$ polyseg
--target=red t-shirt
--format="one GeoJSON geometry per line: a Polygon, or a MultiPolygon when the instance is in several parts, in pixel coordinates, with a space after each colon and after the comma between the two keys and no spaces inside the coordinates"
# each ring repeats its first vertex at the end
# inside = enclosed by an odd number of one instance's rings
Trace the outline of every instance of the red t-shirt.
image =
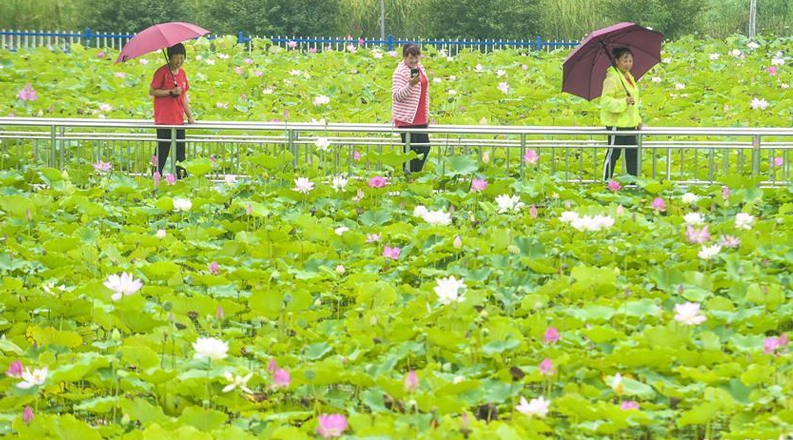
{"type": "Polygon", "coordinates": [[[157,70],[154,75],[151,84],[154,89],[169,90],[178,86],[182,88],[183,92],[176,98],[170,96],[160,97],[154,97],[154,116],[155,124],[164,125],[184,125],[185,106],[184,104],[185,94],[189,89],[189,84],[183,69],[179,69],[178,73],[173,77],[167,64],[157,70]],[[177,84],[173,84],[175,79],[177,84]]]}
{"type": "Polygon", "coordinates": [[[395,125],[398,127],[413,125],[424,125],[428,124],[427,119],[427,99],[428,79],[421,70],[420,72],[420,78],[421,92],[416,115],[415,115],[413,123],[409,123],[397,120],[395,121],[395,125]]]}

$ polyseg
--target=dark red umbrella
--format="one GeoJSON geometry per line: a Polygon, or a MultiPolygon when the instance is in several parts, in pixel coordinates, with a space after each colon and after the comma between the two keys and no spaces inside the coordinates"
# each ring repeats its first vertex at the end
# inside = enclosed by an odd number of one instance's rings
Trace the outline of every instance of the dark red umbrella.
{"type": "Polygon", "coordinates": [[[133,37],[124,47],[118,57],[116,63],[127,61],[148,53],[164,49],[184,41],[199,37],[208,33],[209,31],[193,24],[182,22],[171,22],[154,25],[142,31],[133,37]]]}
{"type": "Polygon", "coordinates": [[[612,49],[619,47],[627,47],[633,52],[634,61],[631,73],[637,80],[654,66],[661,61],[661,50],[663,35],[659,33],[630,22],[624,22],[591,33],[584,39],[580,45],[569,54],[563,65],[563,91],[591,100],[601,95],[603,82],[606,76],[607,68],[615,64],[611,53],[612,49]]]}

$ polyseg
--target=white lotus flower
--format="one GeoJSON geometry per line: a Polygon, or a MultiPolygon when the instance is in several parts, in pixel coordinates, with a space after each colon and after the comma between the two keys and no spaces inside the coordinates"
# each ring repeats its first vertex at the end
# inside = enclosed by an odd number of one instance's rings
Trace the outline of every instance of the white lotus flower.
{"type": "Polygon", "coordinates": [[[438,77],[434,77],[436,78],[433,78],[433,83],[434,83],[438,84],[442,82],[442,79],[438,77]]]}
{"type": "Polygon", "coordinates": [[[331,141],[328,139],[324,137],[318,137],[315,143],[319,150],[323,151],[327,151],[330,145],[331,145],[331,141]]]}
{"type": "Polygon", "coordinates": [[[679,83],[675,84],[675,89],[678,90],[682,90],[686,88],[686,85],[682,83],[679,83]]]}
{"type": "Polygon", "coordinates": [[[453,96],[457,94],[457,91],[453,89],[449,89],[451,90],[448,90],[448,94],[453,96]]]}
{"type": "Polygon", "coordinates": [[[499,209],[498,210],[499,213],[512,212],[516,212],[525,207],[525,203],[520,202],[520,198],[516,195],[510,196],[506,194],[502,194],[495,199],[499,209]]]}
{"type": "Polygon", "coordinates": [[[208,58],[204,61],[209,65],[213,65],[215,64],[215,60],[208,58]]]}
{"type": "Polygon", "coordinates": [[[650,80],[654,83],[661,83],[662,81],[663,80],[659,77],[654,77],[650,80]]]}
{"type": "Polygon", "coordinates": [[[42,385],[45,381],[47,377],[49,368],[45,367],[41,369],[37,368],[32,371],[27,366],[22,374],[22,378],[23,382],[18,383],[16,386],[22,389],[28,389],[38,385],[42,385]]]}
{"type": "Polygon", "coordinates": [[[262,91],[263,94],[267,95],[275,93],[274,92],[274,90],[275,89],[267,87],[269,88],[264,88],[262,91]]]}
{"type": "Polygon", "coordinates": [[[428,223],[432,225],[439,226],[446,226],[450,224],[451,220],[450,214],[440,210],[434,211],[428,211],[422,218],[428,223]]]}
{"type": "Polygon", "coordinates": [[[417,217],[424,218],[425,215],[429,212],[425,206],[423,205],[419,205],[414,208],[414,210],[413,215],[417,217]]]}
{"type": "Polygon", "coordinates": [[[296,187],[292,189],[303,194],[307,194],[313,189],[314,183],[307,178],[301,177],[295,179],[295,183],[296,187]]]}
{"type": "Polygon", "coordinates": [[[578,219],[579,215],[575,212],[571,211],[564,211],[558,219],[564,223],[570,223],[574,220],[578,219]]]}
{"type": "Polygon", "coordinates": [[[349,228],[345,226],[342,226],[337,228],[333,231],[339,236],[340,236],[345,232],[349,231],[349,228]]]}
{"type": "Polygon", "coordinates": [[[757,110],[755,109],[765,110],[769,105],[768,101],[766,101],[763,97],[762,99],[754,98],[751,103],[751,108],[757,110]]]}
{"type": "Polygon", "coordinates": [[[164,229],[160,229],[155,233],[156,238],[160,239],[164,239],[166,236],[166,232],[164,229]]]}
{"type": "Polygon", "coordinates": [[[613,391],[618,394],[621,394],[623,389],[622,382],[622,378],[621,373],[616,373],[612,379],[610,385],[613,391]]]}
{"type": "Polygon", "coordinates": [[[104,112],[108,112],[112,110],[112,106],[108,104],[104,103],[99,105],[99,110],[104,112]]]}
{"type": "Polygon", "coordinates": [[[755,217],[747,213],[737,213],[735,219],[735,227],[739,229],[751,230],[755,217]]]}
{"type": "Polygon", "coordinates": [[[334,177],[332,181],[331,186],[335,191],[340,191],[344,190],[348,182],[348,179],[347,179],[342,176],[336,176],[338,177],[334,177]]]}
{"type": "Polygon", "coordinates": [[[231,383],[222,389],[222,392],[226,393],[238,388],[250,394],[254,393],[247,386],[247,382],[252,378],[253,374],[252,372],[245,376],[234,375],[229,372],[225,372],[224,377],[231,383]]]}
{"type": "Polygon", "coordinates": [[[712,53],[709,55],[709,59],[712,61],[715,61],[719,59],[720,58],[720,54],[716,53],[712,53]]]}
{"type": "Polygon", "coordinates": [[[192,203],[189,199],[185,199],[177,198],[173,200],[173,206],[175,210],[180,211],[189,211],[192,207],[192,203]]]}
{"type": "Polygon", "coordinates": [[[535,416],[539,418],[543,418],[546,417],[549,411],[550,401],[541,396],[541,397],[533,399],[529,402],[523,397],[521,397],[520,404],[514,409],[523,414],[529,416],[535,416]]]}
{"type": "Polygon", "coordinates": [[[372,54],[373,58],[378,59],[382,59],[383,57],[383,53],[379,51],[373,51],[372,54]]]}
{"type": "Polygon", "coordinates": [[[329,104],[330,100],[327,96],[322,95],[317,97],[313,100],[313,105],[317,106],[329,104]]]}
{"type": "Polygon", "coordinates": [[[704,260],[709,260],[713,258],[718,255],[721,249],[721,245],[717,245],[707,246],[703,245],[701,249],[698,254],[698,257],[704,260]]]}
{"type": "Polygon", "coordinates": [[[698,303],[687,302],[683,304],[678,304],[674,306],[675,314],[674,319],[686,325],[696,325],[704,322],[707,318],[700,314],[700,304],[698,303]]]}
{"type": "Polygon", "coordinates": [[[496,71],[497,77],[500,77],[506,74],[506,71],[501,69],[500,69],[496,71]]]}
{"type": "Polygon", "coordinates": [[[696,203],[699,199],[700,198],[696,195],[692,193],[685,193],[682,197],[681,199],[683,203],[690,204],[696,203]]]}
{"type": "Polygon", "coordinates": [[[776,57],[772,59],[771,63],[775,66],[784,65],[785,63],[785,59],[776,57]]]}
{"type": "Polygon", "coordinates": [[[755,42],[749,42],[747,45],[748,48],[754,50],[759,48],[761,46],[755,42]]]}
{"type": "Polygon", "coordinates": [[[738,49],[732,49],[734,50],[730,51],[730,55],[737,58],[738,56],[739,58],[742,54],[742,52],[738,49]]]}
{"type": "Polygon", "coordinates": [[[693,213],[686,214],[683,218],[685,224],[695,226],[701,225],[705,223],[704,217],[700,213],[692,212],[693,213]]]}
{"type": "Polygon", "coordinates": [[[218,339],[209,337],[210,338],[200,338],[192,345],[196,352],[193,358],[200,359],[208,359],[217,360],[226,358],[228,355],[227,353],[229,348],[228,344],[218,339]]]}
{"type": "Polygon", "coordinates": [[[478,72],[482,72],[484,70],[482,65],[481,64],[477,64],[475,67],[475,71],[478,72]]]}
{"type": "Polygon", "coordinates": [[[466,286],[463,280],[457,280],[453,275],[447,278],[437,278],[436,280],[437,286],[433,289],[438,296],[439,302],[444,305],[448,305],[454,302],[464,302],[465,298],[461,291],[465,290],[466,286]]]}
{"type": "Polygon", "coordinates": [[[64,285],[60,285],[56,287],[54,283],[50,282],[42,285],[43,290],[47,293],[53,296],[56,296],[57,292],[54,291],[54,289],[60,290],[61,293],[66,291],[66,286],[64,285]]]}
{"type": "Polygon", "coordinates": [[[122,273],[119,275],[109,275],[106,281],[102,284],[114,292],[110,298],[114,301],[119,301],[124,295],[128,296],[132,295],[142,288],[142,281],[134,279],[132,273],[122,273]]]}

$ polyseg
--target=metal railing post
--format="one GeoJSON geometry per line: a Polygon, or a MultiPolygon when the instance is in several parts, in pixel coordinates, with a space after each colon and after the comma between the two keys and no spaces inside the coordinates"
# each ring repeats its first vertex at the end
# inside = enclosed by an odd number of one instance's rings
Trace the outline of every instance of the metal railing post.
{"type": "Polygon", "coordinates": [[[642,170],[643,168],[642,164],[643,164],[642,158],[643,154],[642,153],[643,135],[640,133],[637,137],[637,177],[641,177],[643,174],[642,170]]]}
{"type": "Polygon", "coordinates": [[[761,139],[760,135],[755,135],[753,138],[752,161],[752,174],[756,176],[756,175],[760,173],[761,155],[761,139]]]}
{"type": "Polygon", "coordinates": [[[171,146],[169,154],[171,161],[171,170],[174,177],[177,177],[176,168],[176,154],[177,149],[176,142],[176,128],[171,128],[171,146]]]}
{"type": "Polygon", "coordinates": [[[84,36],[85,42],[85,47],[88,48],[90,47],[90,42],[92,35],[90,28],[86,28],[84,36]]]}

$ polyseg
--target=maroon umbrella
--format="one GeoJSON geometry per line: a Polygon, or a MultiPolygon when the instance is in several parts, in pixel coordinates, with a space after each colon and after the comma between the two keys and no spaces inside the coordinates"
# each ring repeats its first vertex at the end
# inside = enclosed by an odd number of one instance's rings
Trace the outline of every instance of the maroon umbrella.
{"type": "Polygon", "coordinates": [[[127,61],[148,53],[167,48],[181,42],[207,34],[209,31],[193,24],[182,22],[171,22],[154,25],[142,31],[133,37],[124,47],[118,57],[116,63],[127,61]]]}
{"type": "Polygon", "coordinates": [[[601,95],[603,82],[606,76],[607,67],[615,65],[611,52],[613,48],[626,47],[633,51],[634,61],[631,73],[637,80],[659,62],[663,35],[659,33],[630,22],[624,22],[591,33],[584,39],[580,45],[569,54],[563,65],[563,91],[591,100],[601,95]]]}

